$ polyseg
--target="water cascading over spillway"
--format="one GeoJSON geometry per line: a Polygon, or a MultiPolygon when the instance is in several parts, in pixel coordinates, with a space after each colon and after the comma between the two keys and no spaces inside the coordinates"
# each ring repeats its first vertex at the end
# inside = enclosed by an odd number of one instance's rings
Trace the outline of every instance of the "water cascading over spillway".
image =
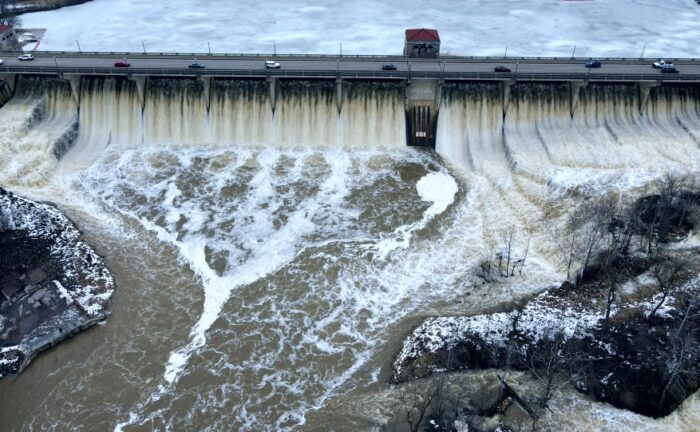
{"type": "Polygon", "coordinates": [[[270,99],[269,84],[263,80],[212,80],[209,108],[202,81],[191,79],[149,79],[140,95],[136,82],[124,78],[83,78],[80,113],[80,132],[68,164],[85,168],[110,146],[125,148],[142,146],[151,147],[220,147],[261,145],[343,147],[401,147],[405,142],[403,103],[403,88],[401,84],[349,82],[344,83],[340,104],[337,99],[336,83],[327,81],[281,80],[277,86],[274,108],[270,99]]]}
{"type": "Polygon", "coordinates": [[[445,85],[438,127],[437,151],[467,170],[494,178],[509,176],[509,172],[519,173],[535,181],[568,186],[596,176],[600,173],[637,168],[647,171],[684,166],[698,158],[697,152],[700,123],[700,89],[689,86],[664,86],[653,89],[646,104],[641,103],[637,85],[590,84],[581,89],[578,102],[573,108],[569,84],[517,84],[512,87],[508,106],[504,108],[500,85],[494,84],[445,85]]]}
{"type": "Polygon", "coordinates": [[[0,185],[22,187],[43,184],[52,174],[58,159],[68,152],[77,132],[77,107],[71,93],[71,88],[67,81],[56,79],[24,78],[19,80],[17,89],[14,96],[0,111],[0,152],[3,156],[0,160],[0,185]]]}

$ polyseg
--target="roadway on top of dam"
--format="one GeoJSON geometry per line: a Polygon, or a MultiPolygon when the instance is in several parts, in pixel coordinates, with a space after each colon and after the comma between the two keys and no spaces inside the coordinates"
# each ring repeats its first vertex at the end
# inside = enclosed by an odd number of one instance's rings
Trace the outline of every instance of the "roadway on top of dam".
{"type": "Polygon", "coordinates": [[[0,58],[5,61],[0,67],[0,73],[56,75],[65,74],[96,75],[200,76],[225,77],[264,77],[297,78],[396,79],[429,78],[449,80],[553,81],[583,80],[606,82],[631,81],[700,82],[700,59],[684,59],[674,61],[679,73],[663,73],[652,67],[652,59],[601,59],[602,67],[589,69],[583,64],[590,59],[550,58],[498,58],[448,57],[437,59],[420,59],[397,56],[343,56],[225,55],[152,54],[36,52],[34,61],[19,61],[14,53],[0,52],[0,58]],[[265,69],[265,59],[277,61],[281,64],[281,69],[265,69]],[[115,61],[125,58],[130,63],[130,67],[120,68],[114,67],[115,61]],[[508,66],[513,72],[496,73],[493,68],[499,65],[508,66]],[[206,67],[202,69],[193,69],[188,67],[195,59],[206,67]],[[381,66],[388,63],[395,65],[397,70],[384,71],[381,66]]]}

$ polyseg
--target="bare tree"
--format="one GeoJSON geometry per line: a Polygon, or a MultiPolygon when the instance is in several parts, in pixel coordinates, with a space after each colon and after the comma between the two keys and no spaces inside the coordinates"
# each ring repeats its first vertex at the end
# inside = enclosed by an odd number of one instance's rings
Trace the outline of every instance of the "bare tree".
{"type": "Polygon", "coordinates": [[[560,330],[552,335],[552,339],[546,339],[542,341],[535,346],[530,347],[527,352],[521,359],[523,366],[530,371],[535,378],[540,382],[542,388],[538,398],[540,407],[549,409],[548,404],[554,391],[563,384],[569,382],[568,378],[564,379],[560,379],[564,371],[569,369],[573,359],[571,352],[567,347],[567,341],[565,336],[560,330]]]}
{"type": "Polygon", "coordinates": [[[686,260],[679,257],[673,257],[659,255],[652,266],[652,272],[657,281],[661,294],[661,298],[649,315],[647,319],[652,320],[658,311],[663,305],[667,299],[672,289],[676,287],[683,277],[682,272],[687,266],[686,260]]]}
{"type": "Polygon", "coordinates": [[[445,382],[445,374],[441,374],[436,378],[432,379],[429,385],[424,388],[424,391],[419,391],[420,386],[415,386],[415,391],[411,391],[405,388],[402,389],[399,395],[402,407],[403,420],[409,428],[411,432],[418,432],[432,410],[442,411],[443,407],[443,403],[445,382]]]}

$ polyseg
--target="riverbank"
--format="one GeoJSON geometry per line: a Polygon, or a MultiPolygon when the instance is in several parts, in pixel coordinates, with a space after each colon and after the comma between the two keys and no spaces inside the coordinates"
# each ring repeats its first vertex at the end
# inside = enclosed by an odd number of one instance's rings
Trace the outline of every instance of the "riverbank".
{"type": "Polygon", "coordinates": [[[4,9],[4,13],[0,14],[0,18],[9,15],[19,15],[27,13],[47,11],[59,9],[68,6],[73,6],[89,2],[90,0],[50,0],[46,1],[26,0],[15,0],[8,5],[5,5],[4,9]]]}
{"type": "MultiPolygon", "coordinates": [[[[582,267],[572,272],[569,280],[509,309],[478,315],[428,318],[408,336],[394,361],[392,381],[401,384],[415,380],[452,371],[493,369],[528,373],[532,382],[522,393],[510,395],[506,381],[495,387],[496,398],[480,391],[472,404],[481,408],[467,410],[471,417],[485,421],[510,406],[515,397],[525,418],[533,425],[551,409],[552,396],[564,387],[571,387],[593,399],[648,417],[659,418],[668,416],[700,387],[700,248],[694,230],[700,217],[699,196],[684,179],[668,179],[662,184],[659,194],[642,197],[630,206],[622,207],[613,201],[591,205],[575,219],[575,237],[563,230],[571,241],[586,237],[587,258],[582,267]]],[[[479,274],[493,278],[507,275],[499,264],[496,272],[482,264],[479,274]]],[[[455,418],[441,418],[440,414],[432,414],[440,424],[453,425],[455,418]]],[[[430,395],[439,395],[442,390],[436,388],[430,395]]]]}
{"type": "Polygon", "coordinates": [[[107,307],[115,287],[113,278],[103,261],[84,241],[81,234],[70,220],[52,206],[26,200],[0,188],[0,258],[0,377],[12,373],[21,373],[40,352],[103,320],[109,315],[107,307]]]}

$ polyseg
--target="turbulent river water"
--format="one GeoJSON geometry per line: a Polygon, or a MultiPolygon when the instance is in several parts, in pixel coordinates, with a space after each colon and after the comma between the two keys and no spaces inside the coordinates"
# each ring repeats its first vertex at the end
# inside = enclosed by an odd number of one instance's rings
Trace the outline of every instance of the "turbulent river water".
{"type": "MultiPolygon", "coordinates": [[[[696,173],[699,162],[700,112],[697,89],[681,87],[656,91],[641,116],[636,90],[625,86],[591,86],[583,91],[575,117],[571,116],[567,87],[516,85],[505,121],[497,87],[486,85],[446,86],[440,114],[437,152],[405,147],[402,92],[397,86],[349,84],[340,113],[333,98],[334,86],[307,82],[283,84],[274,114],[266,99],[266,89],[254,82],[226,81],[216,84],[208,111],[198,83],[153,79],[142,107],[134,82],[97,79],[83,81],[80,111],[68,85],[58,80],[24,80],[12,100],[0,110],[0,185],[32,198],[54,202],[74,220],[114,272],[118,286],[109,320],[41,355],[21,377],[0,380],[0,423],[10,430],[362,430],[387,419],[356,400],[386,390],[390,363],[403,337],[426,315],[473,312],[557,284],[563,276],[556,249],[540,220],[546,211],[565,212],[570,193],[594,194],[612,190],[632,196],[668,171],[696,173]],[[516,281],[495,286],[476,285],[472,270],[512,227],[516,232],[516,249],[522,250],[531,237],[526,271],[516,281]]],[[[634,430],[639,423],[625,423],[612,416],[607,429],[634,430]]]]}

